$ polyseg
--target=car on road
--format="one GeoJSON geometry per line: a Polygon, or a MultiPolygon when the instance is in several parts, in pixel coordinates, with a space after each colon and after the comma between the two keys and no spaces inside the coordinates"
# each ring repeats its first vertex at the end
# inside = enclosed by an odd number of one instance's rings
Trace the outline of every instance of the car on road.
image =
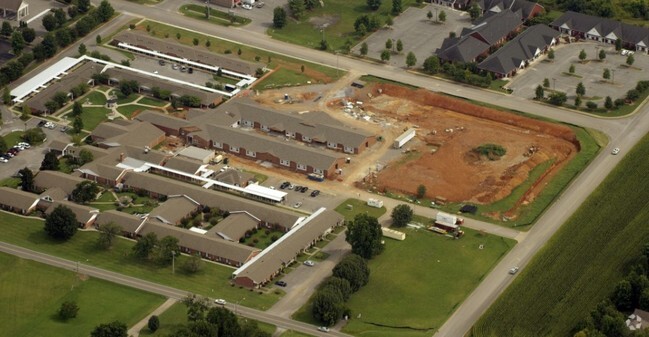
{"type": "Polygon", "coordinates": [[[320,191],[318,190],[313,190],[310,195],[311,197],[315,197],[319,195],[320,193],[320,191]]]}
{"type": "Polygon", "coordinates": [[[47,121],[44,125],[44,127],[50,129],[54,129],[56,127],[54,123],[48,121],[48,123],[47,121]]]}
{"type": "Polygon", "coordinates": [[[165,61],[163,60],[159,60],[159,65],[164,66],[165,65],[165,61]]]}
{"type": "Polygon", "coordinates": [[[309,266],[314,266],[315,264],[314,262],[310,260],[306,260],[305,262],[304,260],[304,265],[309,266]]]}
{"type": "Polygon", "coordinates": [[[8,159],[7,159],[4,157],[0,157],[0,163],[8,163],[8,159]]]}
{"type": "Polygon", "coordinates": [[[286,181],[284,182],[280,185],[280,189],[286,189],[290,184],[290,182],[286,181]]]}
{"type": "Polygon", "coordinates": [[[17,145],[23,148],[28,149],[31,147],[29,143],[23,142],[19,142],[17,145]]]}
{"type": "Polygon", "coordinates": [[[289,183],[289,185],[287,187],[288,190],[293,190],[294,189],[294,185],[293,185],[289,183]]]}
{"type": "Polygon", "coordinates": [[[189,67],[187,70],[188,73],[191,74],[193,73],[193,68],[189,67]]]}
{"type": "Polygon", "coordinates": [[[316,330],[323,332],[328,332],[331,330],[327,327],[325,326],[321,326],[316,330]]]}
{"type": "Polygon", "coordinates": [[[177,70],[179,68],[178,64],[172,64],[172,68],[173,70],[177,70]]]}
{"type": "Polygon", "coordinates": [[[48,122],[44,120],[41,120],[37,125],[38,127],[42,127],[46,125],[45,124],[48,122]]]}
{"type": "Polygon", "coordinates": [[[276,281],[275,284],[281,287],[286,287],[287,285],[288,284],[284,281],[279,280],[281,281],[276,281]]]}
{"type": "Polygon", "coordinates": [[[60,131],[64,133],[68,131],[69,129],[70,131],[70,127],[68,126],[64,126],[62,127],[61,127],[60,131]]]}
{"type": "Polygon", "coordinates": [[[302,202],[297,202],[292,206],[295,208],[300,208],[302,206],[302,202]]]}
{"type": "Polygon", "coordinates": [[[613,154],[611,155],[617,155],[620,151],[620,149],[618,148],[614,148],[611,153],[613,154]]]}
{"type": "Polygon", "coordinates": [[[517,273],[519,269],[519,267],[514,267],[509,270],[509,274],[512,274],[513,275],[517,273]]]}
{"type": "Polygon", "coordinates": [[[252,9],[252,5],[248,4],[243,4],[242,7],[243,8],[247,10],[248,10],[252,9]]]}
{"type": "Polygon", "coordinates": [[[223,299],[216,299],[215,302],[216,304],[221,305],[225,305],[228,303],[223,299]]]}
{"type": "Polygon", "coordinates": [[[304,186],[303,185],[300,189],[300,191],[301,193],[305,193],[308,189],[308,187],[304,186]]]}

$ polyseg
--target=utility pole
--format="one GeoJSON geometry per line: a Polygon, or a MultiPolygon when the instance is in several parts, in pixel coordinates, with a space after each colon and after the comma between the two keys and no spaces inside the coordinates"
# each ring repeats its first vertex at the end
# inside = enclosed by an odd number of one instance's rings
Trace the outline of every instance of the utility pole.
{"type": "Polygon", "coordinates": [[[172,274],[175,274],[175,251],[170,252],[172,253],[172,274]]]}

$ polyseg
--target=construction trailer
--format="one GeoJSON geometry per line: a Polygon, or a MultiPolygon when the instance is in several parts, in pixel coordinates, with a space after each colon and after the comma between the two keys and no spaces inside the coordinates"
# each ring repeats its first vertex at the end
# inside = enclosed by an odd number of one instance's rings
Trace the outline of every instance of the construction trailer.
{"type": "Polygon", "coordinates": [[[379,208],[383,207],[383,201],[376,199],[369,198],[367,202],[367,205],[371,207],[379,208]]]}
{"type": "Polygon", "coordinates": [[[396,150],[400,148],[416,136],[416,129],[412,128],[410,128],[394,140],[393,146],[396,150]]]}
{"type": "Polygon", "coordinates": [[[406,234],[402,232],[394,230],[384,227],[382,227],[382,235],[386,237],[402,241],[406,239],[406,234]]]}

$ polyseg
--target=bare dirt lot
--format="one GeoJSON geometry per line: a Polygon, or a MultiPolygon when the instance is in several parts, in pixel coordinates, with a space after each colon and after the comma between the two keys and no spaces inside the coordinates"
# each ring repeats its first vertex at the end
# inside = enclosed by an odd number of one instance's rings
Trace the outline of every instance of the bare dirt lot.
{"type": "MultiPolygon", "coordinates": [[[[578,152],[578,143],[572,130],[568,127],[530,119],[479,106],[460,100],[439,95],[423,90],[414,90],[387,84],[379,84],[357,92],[358,98],[367,97],[367,92],[377,93],[379,88],[384,93],[365,102],[366,109],[400,122],[405,127],[416,125],[418,142],[408,143],[404,147],[408,153],[387,165],[385,169],[364,179],[357,185],[364,188],[374,188],[381,192],[389,191],[415,195],[419,184],[426,186],[426,196],[430,198],[441,196],[452,202],[468,201],[480,204],[487,204],[504,198],[517,186],[527,179],[531,170],[540,164],[551,160],[553,164],[540,179],[547,179],[578,152]],[[474,153],[476,147],[486,143],[499,144],[507,150],[506,154],[495,161],[474,153]]],[[[525,196],[529,201],[536,193],[532,191],[525,196]]],[[[534,186],[543,185],[538,182],[534,186]]]]}

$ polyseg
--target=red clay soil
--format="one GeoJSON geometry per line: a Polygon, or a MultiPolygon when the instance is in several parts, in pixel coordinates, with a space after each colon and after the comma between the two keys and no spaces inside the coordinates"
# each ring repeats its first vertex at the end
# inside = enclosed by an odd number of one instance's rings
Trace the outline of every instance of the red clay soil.
{"type": "Polygon", "coordinates": [[[388,84],[378,84],[357,92],[357,99],[363,99],[367,110],[401,121],[404,127],[417,125],[417,141],[406,144],[412,152],[407,156],[388,164],[376,177],[368,177],[358,185],[363,187],[414,195],[420,183],[426,186],[426,196],[430,198],[441,196],[452,202],[472,202],[480,204],[488,204],[506,197],[517,186],[527,179],[530,171],[539,164],[552,159],[553,164],[519,203],[529,202],[555,173],[579,151],[579,144],[574,133],[569,127],[536,120],[472,104],[466,101],[432,93],[425,90],[415,90],[388,84]],[[503,146],[508,152],[502,157],[492,161],[476,154],[473,149],[487,142],[503,146]],[[368,100],[367,92],[373,93],[374,97],[368,100]],[[376,96],[380,87],[383,94],[376,96]]]}

